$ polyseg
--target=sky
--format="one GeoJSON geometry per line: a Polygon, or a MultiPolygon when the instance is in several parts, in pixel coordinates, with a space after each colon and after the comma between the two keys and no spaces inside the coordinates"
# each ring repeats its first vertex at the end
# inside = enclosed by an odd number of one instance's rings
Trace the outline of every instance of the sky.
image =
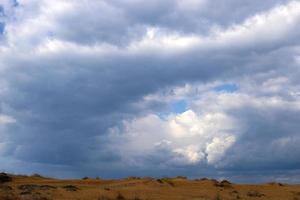
{"type": "Polygon", "coordinates": [[[208,177],[220,179],[226,178],[236,182],[260,182],[275,181],[295,183],[300,181],[300,1],[276,0],[222,0],[96,0],[0,0],[0,171],[21,174],[39,174],[61,178],[79,178],[83,176],[109,178],[120,178],[130,176],[151,176],[155,177],[183,175],[191,178],[208,177]]]}

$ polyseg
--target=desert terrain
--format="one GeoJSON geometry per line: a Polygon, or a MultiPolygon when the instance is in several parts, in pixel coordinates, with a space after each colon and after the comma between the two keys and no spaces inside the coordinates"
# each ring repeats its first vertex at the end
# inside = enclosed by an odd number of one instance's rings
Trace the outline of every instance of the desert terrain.
{"type": "Polygon", "coordinates": [[[108,180],[85,178],[78,180],[62,180],[43,177],[38,175],[26,176],[0,173],[0,200],[232,200],[237,199],[250,200],[263,199],[282,200],[300,200],[300,185],[294,185],[278,183],[268,183],[255,185],[245,184],[235,184],[226,180],[220,181],[204,178],[200,179],[190,180],[184,177],[166,178],[157,179],[149,178],[130,177],[125,179],[115,180],[108,180]]]}

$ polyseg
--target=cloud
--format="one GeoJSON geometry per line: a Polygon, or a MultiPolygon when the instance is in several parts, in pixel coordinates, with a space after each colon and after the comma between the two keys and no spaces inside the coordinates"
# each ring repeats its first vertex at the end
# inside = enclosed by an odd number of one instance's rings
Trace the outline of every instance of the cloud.
{"type": "Polygon", "coordinates": [[[123,122],[123,129],[114,128],[110,130],[112,136],[111,143],[118,141],[116,146],[113,147],[124,154],[129,160],[134,158],[147,157],[147,154],[152,157],[160,150],[168,151],[169,158],[166,156],[164,161],[166,165],[173,164],[183,165],[196,164],[204,161],[210,164],[213,164],[221,158],[226,151],[234,142],[239,129],[236,123],[229,117],[222,113],[207,113],[201,116],[199,116],[191,110],[187,110],[186,112],[180,114],[170,115],[163,119],[155,115],[150,115],[130,121],[123,122]]]}
{"type": "MultiPolygon", "coordinates": [[[[259,89],[255,86],[255,93],[249,91],[249,85],[243,83],[240,90],[235,92],[220,92],[214,90],[214,85],[208,85],[206,90],[198,90],[198,84],[178,88],[169,96],[169,92],[161,94],[159,100],[178,98],[178,91],[184,90],[180,97],[184,96],[191,110],[181,113],[171,114],[162,118],[158,115],[145,116],[129,122],[124,122],[124,128],[117,128],[117,133],[111,143],[118,141],[118,145],[113,148],[125,153],[124,158],[129,157],[140,161],[142,156],[146,160],[150,158],[164,164],[169,167],[181,166],[202,168],[204,166],[208,166],[232,177],[232,170],[261,173],[265,170],[298,170],[298,148],[299,142],[297,122],[300,116],[299,96],[283,94],[278,96],[283,91],[291,92],[294,85],[281,84],[287,80],[281,77],[275,78],[264,79],[259,89]],[[162,149],[165,155],[161,159],[162,149]],[[161,131],[153,129],[154,126],[161,131]],[[120,137],[128,139],[123,141],[120,137]]],[[[272,175],[267,176],[262,180],[270,180],[272,175]]]]}
{"type": "Polygon", "coordinates": [[[0,37],[0,122],[1,133],[0,150],[6,161],[16,167],[3,166],[8,170],[24,173],[37,171],[56,176],[104,175],[108,177],[117,177],[132,174],[177,175],[181,172],[190,176],[198,176],[200,168],[207,175],[223,173],[235,178],[241,170],[249,172],[254,169],[261,172],[266,169],[299,170],[297,158],[299,107],[299,33],[300,5],[298,1],[286,1],[268,0],[263,2],[228,0],[224,2],[196,0],[182,1],[173,0],[159,1],[127,0],[97,1],[52,1],[21,0],[1,2],[1,13],[0,22],[6,26],[0,37]],[[174,113],[174,102],[184,102],[183,110],[174,113]],[[274,167],[274,162],[284,162],[280,166],[274,167]],[[296,152],[290,156],[286,156],[291,152],[296,152]]]}
{"type": "Polygon", "coordinates": [[[0,124],[5,124],[14,123],[17,121],[15,119],[9,116],[4,115],[0,115],[0,124]]]}

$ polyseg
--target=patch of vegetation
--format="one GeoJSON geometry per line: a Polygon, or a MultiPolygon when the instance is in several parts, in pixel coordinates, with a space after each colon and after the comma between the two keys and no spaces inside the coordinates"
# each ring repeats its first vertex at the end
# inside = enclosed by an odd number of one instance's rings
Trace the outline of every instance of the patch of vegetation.
{"type": "Polygon", "coordinates": [[[77,191],[79,190],[79,188],[73,185],[65,185],[67,186],[63,186],[61,187],[67,191],[72,191],[70,192],[77,191]]]}
{"type": "Polygon", "coordinates": [[[265,196],[265,195],[257,191],[253,190],[249,191],[248,190],[247,196],[252,197],[260,197],[265,196]]]}
{"type": "Polygon", "coordinates": [[[0,183],[2,183],[11,182],[12,180],[12,179],[8,174],[4,173],[0,173],[0,183]]]}
{"type": "Polygon", "coordinates": [[[157,179],[156,180],[157,182],[161,184],[166,183],[172,186],[176,186],[175,185],[172,179],[173,178],[164,177],[165,178],[157,179]]]}
{"type": "Polygon", "coordinates": [[[163,180],[161,179],[156,179],[157,182],[161,184],[163,183],[163,180]]]}
{"type": "Polygon", "coordinates": [[[23,191],[20,192],[20,195],[26,195],[30,194],[35,190],[39,189],[39,185],[27,184],[29,185],[22,185],[18,186],[18,189],[23,191]]]}
{"type": "Polygon", "coordinates": [[[14,189],[10,186],[4,185],[0,185],[0,190],[5,191],[11,191],[14,189]]]}
{"type": "Polygon", "coordinates": [[[126,180],[140,180],[142,178],[140,177],[134,176],[130,176],[126,178],[128,179],[126,180]]]}
{"type": "Polygon", "coordinates": [[[135,196],[133,200],[141,200],[139,197],[135,196]]]}
{"type": "Polygon", "coordinates": [[[234,190],[230,192],[229,193],[229,194],[237,199],[240,199],[239,192],[235,190],[234,190]]]}
{"type": "Polygon", "coordinates": [[[219,182],[216,180],[213,181],[213,182],[216,187],[229,188],[233,187],[232,186],[232,185],[229,181],[225,180],[223,180],[220,182],[219,182]]]}
{"type": "Polygon", "coordinates": [[[200,181],[208,181],[210,179],[206,178],[201,178],[200,181]]]}
{"type": "Polygon", "coordinates": [[[28,190],[23,190],[25,191],[22,191],[18,194],[23,195],[28,195],[32,194],[32,191],[28,190]]]}
{"type": "Polygon", "coordinates": [[[125,200],[125,197],[120,193],[119,192],[116,198],[116,200],[125,200]]]}
{"type": "Polygon", "coordinates": [[[214,200],[222,200],[222,199],[219,193],[218,192],[214,200]]]}
{"type": "Polygon", "coordinates": [[[31,177],[41,178],[45,178],[43,176],[37,173],[33,174],[32,173],[31,177]]]}
{"type": "Polygon", "coordinates": [[[174,178],[178,179],[182,179],[186,180],[188,178],[185,176],[177,176],[174,178]]]}
{"type": "Polygon", "coordinates": [[[168,177],[161,179],[163,183],[164,182],[170,185],[171,186],[175,186],[175,185],[171,178],[166,178],[168,177]]]}
{"type": "Polygon", "coordinates": [[[18,199],[15,195],[10,193],[7,193],[3,195],[0,195],[0,199],[3,200],[18,200],[18,199]]]}
{"type": "Polygon", "coordinates": [[[271,185],[280,186],[284,186],[284,184],[279,182],[271,182],[267,184],[271,185]]]}
{"type": "Polygon", "coordinates": [[[18,189],[23,191],[19,194],[30,194],[32,191],[37,190],[48,190],[55,189],[58,187],[47,185],[39,185],[29,184],[25,184],[27,185],[22,185],[18,186],[18,189]]]}
{"type": "Polygon", "coordinates": [[[52,200],[52,198],[47,196],[41,195],[40,193],[36,193],[30,196],[30,200],[52,200]]]}
{"type": "MultiPolygon", "coordinates": [[[[49,196],[50,193],[46,194],[48,195],[42,194],[41,195],[40,190],[45,190],[56,189],[56,187],[48,185],[40,185],[28,184],[26,185],[22,185],[18,186],[18,189],[22,191],[19,194],[22,196],[25,196],[26,199],[35,200],[49,200],[53,199],[49,196]]],[[[24,197],[22,197],[23,200],[24,197]]]]}
{"type": "Polygon", "coordinates": [[[40,184],[39,189],[44,190],[58,189],[57,188],[57,187],[49,185],[41,185],[40,184]]]}
{"type": "Polygon", "coordinates": [[[292,191],[293,194],[299,196],[300,196],[300,192],[294,191],[292,191]]]}

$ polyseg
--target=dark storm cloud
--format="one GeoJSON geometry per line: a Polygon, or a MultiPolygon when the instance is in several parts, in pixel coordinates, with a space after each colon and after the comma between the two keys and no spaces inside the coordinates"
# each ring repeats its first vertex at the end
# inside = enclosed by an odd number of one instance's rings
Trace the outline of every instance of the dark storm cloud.
{"type": "Polygon", "coordinates": [[[280,170],[285,169],[299,169],[299,148],[298,148],[300,140],[299,135],[299,125],[297,122],[300,118],[299,110],[298,111],[284,107],[280,108],[259,108],[248,107],[247,109],[239,110],[238,113],[242,123],[247,124],[244,135],[239,140],[235,146],[228,152],[228,156],[225,165],[232,166],[236,169],[243,170],[272,169],[276,169],[280,170]]]}
{"type": "MultiPolygon", "coordinates": [[[[74,58],[71,62],[65,61],[63,65],[55,64],[59,62],[52,58],[50,63],[40,64],[38,59],[28,62],[24,61],[22,66],[12,67],[5,71],[5,78],[8,82],[10,90],[2,96],[2,102],[8,110],[6,114],[14,116],[19,123],[11,129],[15,133],[11,136],[18,146],[21,142],[24,146],[17,152],[17,156],[21,159],[46,162],[72,164],[68,162],[82,161],[85,151],[80,151],[80,148],[86,149],[89,145],[93,148],[92,137],[103,134],[107,128],[114,125],[123,116],[137,111],[129,105],[138,100],[144,95],[155,91],[160,88],[170,84],[178,84],[186,79],[197,79],[206,80],[215,78],[214,71],[218,70],[219,76],[230,66],[226,64],[226,60],[221,60],[206,61],[195,67],[193,63],[201,61],[197,59],[188,59],[180,58],[171,61],[167,60],[150,61],[151,58],[140,57],[142,58],[118,58],[114,61],[101,63],[101,61],[96,62],[98,66],[90,65],[90,59],[84,58],[74,58]],[[178,65],[174,70],[170,70],[168,66],[178,65]],[[213,66],[212,62],[221,64],[213,66]],[[212,66],[208,70],[205,66],[212,66]],[[88,144],[82,143],[83,140],[88,144]]],[[[72,55],[63,55],[62,59],[72,55]]],[[[5,108],[1,109],[5,112],[5,108]]]]}
{"type": "MultiPolygon", "coordinates": [[[[48,18],[49,22],[44,24],[47,28],[47,33],[55,37],[74,42],[91,44],[105,42],[123,46],[127,44],[131,41],[139,40],[145,33],[148,26],[157,27],[171,31],[181,32],[187,34],[199,34],[208,35],[213,30],[217,28],[224,28],[239,24],[256,14],[259,14],[276,6],[285,4],[289,2],[285,0],[268,0],[263,2],[247,1],[240,2],[235,0],[231,0],[222,2],[214,1],[198,0],[178,1],[180,0],[153,1],[146,2],[141,0],[131,1],[124,1],[112,0],[114,1],[82,2],[75,1],[71,4],[64,1],[60,2],[56,2],[56,7],[54,4],[47,2],[20,4],[25,9],[30,9],[30,16],[41,17],[41,20],[48,18]],[[55,12],[44,12],[45,7],[55,12]]],[[[17,13],[22,17],[24,12],[17,13]]]]}
{"type": "Polygon", "coordinates": [[[142,24],[146,24],[154,26],[158,26],[177,31],[188,33],[197,33],[208,34],[212,26],[220,26],[225,27],[234,24],[238,24],[254,14],[259,13],[272,8],[273,6],[290,2],[286,0],[269,0],[262,2],[252,1],[248,0],[241,2],[237,0],[230,0],[221,2],[217,1],[195,0],[182,1],[178,0],[177,1],[169,0],[163,2],[159,1],[144,2],[139,0],[126,2],[117,0],[107,1],[111,4],[125,11],[125,12],[129,18],[142,24]]]}
{"type": "MultiPolygon", "coordinates": [[[[286,1],[269,0],[259,4],[255,1],[227,1],[223,3],[212,1],[149,1],[88,1],[84,3],[77,1],[29,1],[19,1],[17,7],[12,6],[13,2],[8,1],[2,7],[10,14],[6,20],[6,31],[3,36],[5,42],[0,44],[0,116],[5,116],[0,123],[0,153],[8,163],[18,162],[17,167],[3,166],[9,170],[28,173],[36,171],[57,176],[92,175],[100,174],[109,177],[125,176],[134,173],[156,175],[183,173],[192,176],[198,176],[200,168],[211,175],[216,171],[207,165],[179,167],[168,165],[172,172],[162,168],[152,170],[148,167],[142,168],[137,171],[131,171],[128,164],[123,162],[121,149],[114,149],[111,141],[108,137],[108,129],[112,127],[122,127],[122,120],[144,115],[150,111],[162,112],[166,107],[164,102],[143,102],[145,96],[186,84],[199,84],[231,80],[238,83],[243,78],[256,77],[252,80],[270,79],[279,75],[284,75],[292,79],[296,77],[294,71],[299,64],[294,61],[299,43],[299,28],[294,26],[299,20],[299,10],[292,6],[299,6],[297,2],[290,4],[286,1]],[[269,10],[280,4],[291,11],[290,23],[271,19],[284,16],[283,12],[269,10]],[[195,43],[188,43],[187,48],[175,39],[183,37],[198,36],[195,43]],[[261,14],[257,23],[254,19],[245,31],[243,22],[257,14],[261,14]],[[159,29],[153,39],[145,38],[151,28],[159,29]],[[221,30],[212,34],[215,26],[221,30]],[[8,123],[8,116],[16,120],[8,123]],[[164,37],[172,41],[164,43],[164,37]],[[283,69],[284,65],[295,66],[283,69]],[[264,27],[260,22],[271,29],[264,27]]],[[[289,160],[286,155],[292,152],[298,152],[298,130],[299,111],[285,108],[276,109],[244,108],[227,111],[233,116],[240,119],[247,127],[235,145],[229,151],[233,154],[226,154],[222,168],[239,170],[247,167],[257,169],[300,169],[296,153],[289,160]],[[289,147],[279,148],[280,152],[263,163],[259,158],[264,159],[277,149],[273,146],[283,137],[295,138],[289,147]],[[272,168],[272,164],[283,160],[285,164],[272,168]],[[274,145],[263,145],[274,140],[274,145]],[[243,148],[253,145],[248,152],[243,148]]],[[[153,165],[175,155],[169,152],[162,154],[158,150],[138,159],[146,166],[153,165]]],[[[248,89],[249,96],[261,95],[268,96],[264,91],[256,91],[248,89]]],[[[288,98],[283,90],[278,95],[288,98]]]]}

